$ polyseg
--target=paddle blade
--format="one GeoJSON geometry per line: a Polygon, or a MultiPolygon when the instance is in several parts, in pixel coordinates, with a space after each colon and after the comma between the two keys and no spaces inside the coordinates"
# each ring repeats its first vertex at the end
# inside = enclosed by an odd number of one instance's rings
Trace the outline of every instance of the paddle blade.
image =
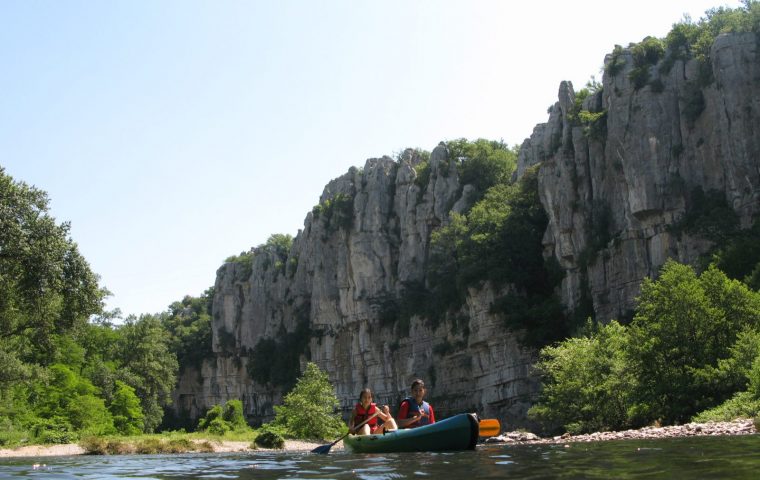
{"type": "Polygon", "coordinates": [[[484,437],[488,437],[495,436],[499,435],[500,431],[500,422],[496,419],[482,419],[479,423],[479,436],[484,437]]]}
{"type": "Polygon", "coordinates": [[[331,448],[334,444],[335,443],[332,444],[322,445],[313,449],[311,452],[313,453],[322,454],[328,454],[331,448]]]}

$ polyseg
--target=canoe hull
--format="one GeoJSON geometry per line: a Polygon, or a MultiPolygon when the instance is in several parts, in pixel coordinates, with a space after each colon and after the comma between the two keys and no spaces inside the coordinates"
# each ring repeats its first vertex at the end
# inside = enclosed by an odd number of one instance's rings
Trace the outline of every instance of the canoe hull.
{"type": "Polygon", "coordinates": [[[349,435],[344,440],[344,445],[355,453],[383,453],[433,451],[450,451],[474,449],[477,442],[479,430],[477,418],[474,414],[459,414],[431,425],[410,429],[404,429],[377,435],[349,435]]]}

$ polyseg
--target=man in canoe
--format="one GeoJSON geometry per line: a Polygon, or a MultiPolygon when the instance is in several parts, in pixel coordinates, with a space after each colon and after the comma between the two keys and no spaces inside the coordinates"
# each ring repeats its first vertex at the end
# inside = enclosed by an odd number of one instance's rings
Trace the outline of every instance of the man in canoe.
{"type": "Polygon", "coordinates": [[[386,431],[396,430],[398,428],[395,421],[391,415],[387,404],[381,408],[372,402],[373,397],[370,388],[364,388],[360,394],[359,401],[355,406],[351,413],[349,421],[349,430],[351,434],[359,435],[380,434],[386,431]],[[378,418],[383,421],[378,422],[378,418]]]}
{"type": "Polygon", "coordinates": [[[412,395],[403,400],[399,408],[398,419],[398,426],[401,428],[412,428],[435,423],[435,418],[433,408],[430,404],[423,400],[426,393],[424,382],[419,379],[412,381],[411,390],[412,395]]]}

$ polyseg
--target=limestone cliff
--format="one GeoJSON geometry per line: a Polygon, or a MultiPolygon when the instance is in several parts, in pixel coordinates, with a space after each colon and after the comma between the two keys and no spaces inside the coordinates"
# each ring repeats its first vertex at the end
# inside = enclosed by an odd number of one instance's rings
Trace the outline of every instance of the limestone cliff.
{"type": "MultiPolygon", "coordinates": [[[[413,317],[408,326],[386,321],[386,301],[398,298],[405,286],[424,281],[432,231],[449,221],[450,212],[467,210],[470,186],[461,185],[455,162],[441,144],[429,156],[429,176],[418,175],[421,158],[409,149],[398,162],[387,157],[368,160],[362,169],[355,168],[329,183],[287,252],[267,247],[256,248],[250,263],[230,262],[218,269],[213,308],[214,357],[204,362],[200,371],[186,368],[174,396],[179,411],[194,417],[213,404],[240,397],[252,421],[267,420],[282,394],[281,388],[253,380],[249,372],[251,353],[263,338],[276,342],[271,361],[292,354],[293,346],[303,347],[296,363],[311,359],[327,371],[346,410],[364,385],[373,388],[379,401],[397,405],[414,377],[426,378],[435,407],[443,415],[468,410],[499,418],[509,427],[525,425],[525,414],[538,385],[530,369],[536,352],[522,347],[489,307],[498,294],[489,286],[471,291],[456,320],[434,322],[413,317]]],[[[675,227],[694,206],[697,192],[717,191],[737,213],[743,226],[751,225],[760,206],[760,61],[756,34],[720,35],[710,53],[711,82],[699,80],[704,71],[695,60],[674,59],[666,69],[662,60],[642,72],[629,49],[618,49],[605,60],[608,68],[599,90],[581,100],[570,83],[563,82],[546,124],[539,125],[521,147],[517,176],[530,165],[539,164],[540,200],[550,219],[543,241],[545,257],[556,257],[565,273],[560,292],[568,311],[587,306],[602,320],[629,316],[642,279],[654,275],[668,257],[691,263],[710,248],[711,240],[675,227]]]]}
{"type": "MultiPolygon", "coordinates": [[[[431,231],[448,221],[449,212],[467,209],[469,187],[460,185],[456,163],[441,144],[430,154],[428,182],[422,183],[415,168],[422,160],[415,151],[407,150],[398,162],[387,157],[368,160],[362,170],[355,168],[329,183],[286,255],[263,246],[254,252],[252,266],[234,262],[223,265],[217,272],[213,310],[213,347],[216,357],[204,362],[200,372],[186,368],[174,397],[179,411],[194,417],[213,404],[232,398],[241,398],[252,421],[267,420],[272,414],[272,405],[280,400],[281,389],[256,383],[247,372],[251,352],[262,338],[293,338],[298,330],[305,343],[303,362],[308,357],[328,372],[343,406],[349,410],[363,386],[371,386],[378,400],[392,405],[394,410],[416,376],[424,378],[439,416],[466,411],[522,421],[537,383],[528,373],[536,352],[523,348],[489,309],[494,293],[489,287],[471,293],[458,318],[465,318],[463,326],[412,318],[408,326],[384,320],[387,300],[397,298],[405,286],[423,281],[431,231]]],[[[281,348],[274,355],[291,354],[281,348]]]]}
{"type": "Polygon", "coordinates": [[[643,278],[654,275],[667,258],[693,264],[712,244],[701,236],[685,233],[673,228],[696,204],[695,192],[718,191],[738,214],[743,227],[751,225],[760,206],[760,60],[757,35],[746,33],[719,36],[712,47],[708,68],[713,80],[704,86],[698,61],[675,60],[669,70],[663,67],[664,59],[649,68],[647,85],[637,85],[631,77],[635,67],[630,49],[622,49],[604,59],[608,68],[599,91],[583,100],[582,109],[601,114],[597,125],[577,121],[576,95],[570,82],[561,83],[558,102],[552,106],[549,122],[536,127],[531,137],[522,144],[518,171],[540,162],[539,186],[542,203],[551,221],[544,237],[545,255],[556,257],[567,272],[561,288],[565,305],[572,308],[580,304],[589,293],[597,319],[605,320],[629,316],[643,278]],[[609,74],[612,61],[619,72],[609,74]]]}

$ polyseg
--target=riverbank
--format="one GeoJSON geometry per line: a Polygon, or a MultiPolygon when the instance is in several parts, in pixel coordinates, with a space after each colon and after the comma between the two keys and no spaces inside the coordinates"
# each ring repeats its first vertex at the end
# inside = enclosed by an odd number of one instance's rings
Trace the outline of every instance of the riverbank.
{"type": "MultiPolygon", "coordinates": [[[[83,455],[87,453],[81,445],[73,443],[71,444],[41,445],[32,445],[8,449],[0,449],[0,458],[21,457],[37,457],[83,455]]],[[[199,449],[190,451],[202,451],[212,453],[269,451],[261,447],[251,448],[251,442],[237,441],[224,441],[199,439],[192,441],[199,449]]],[[[307,452],[328,442],[318,443],[296,440],[286,440],[284,448],[278,451],[292,452],[307,452]]],[[[342,448],[342,442],[332,448],[336,450],[342,448]]],[[[136,453],[133,451],[125,451],[122,453],[136,453]]]]}
{"type": "Polygon", "coordinates": [[[651,426],[639,429],[613,432],[597,432],[589,434],[575,435],[565,434],[561,436],[542,438],[530,432],[506,432],[496,437],[485,439],[486,443],[544,444],[564,444],[576,442],[593,442],[630,439],[656,439],[701,436],[730,436],[756,434],[758,431],[752,419],[738,419],[730,422],[691,423],[677,426],[655,427],[651,426]]]}
{"type": "MultiPolygon", "coordinates": [[[[498,436],[485,439],[484,443],[533,444],[565,444],[577,442],[595,442],[630,439],[655,439],[700,436],[729,436],[758,434],[757,428],[751,419],[738,419],[730,422],[691,423],[678,426],[656,427],[645,427],[640,429],[612,432],[598,432],[590,434],[576,435],[566,435],[542,438],[532,433],[517,431],[504,433],[498,436]]],[[[19,447],[12,449],[0,449],[0,458],[15,457],[36,457],[82,455],[88,452],[78,444],[63,444],[61,445],[34,445],[19,447]]],[[[270,451],[260,447],[252,448],[251,442],[241,441],[193,439],[194,450],[189,449],[184,451],[202,451],[212,453],[270,451]]],[[[278,451],[293,453],[300,452],[308,452],[329,442],[318,443],[298,440],[286,440],[284,448],[278,451]]],[[[337,451],[343,448],[341,441],[331,449],[337,451]]],[[[120,453],[138,453],[128,449],[120,453]]]]}

